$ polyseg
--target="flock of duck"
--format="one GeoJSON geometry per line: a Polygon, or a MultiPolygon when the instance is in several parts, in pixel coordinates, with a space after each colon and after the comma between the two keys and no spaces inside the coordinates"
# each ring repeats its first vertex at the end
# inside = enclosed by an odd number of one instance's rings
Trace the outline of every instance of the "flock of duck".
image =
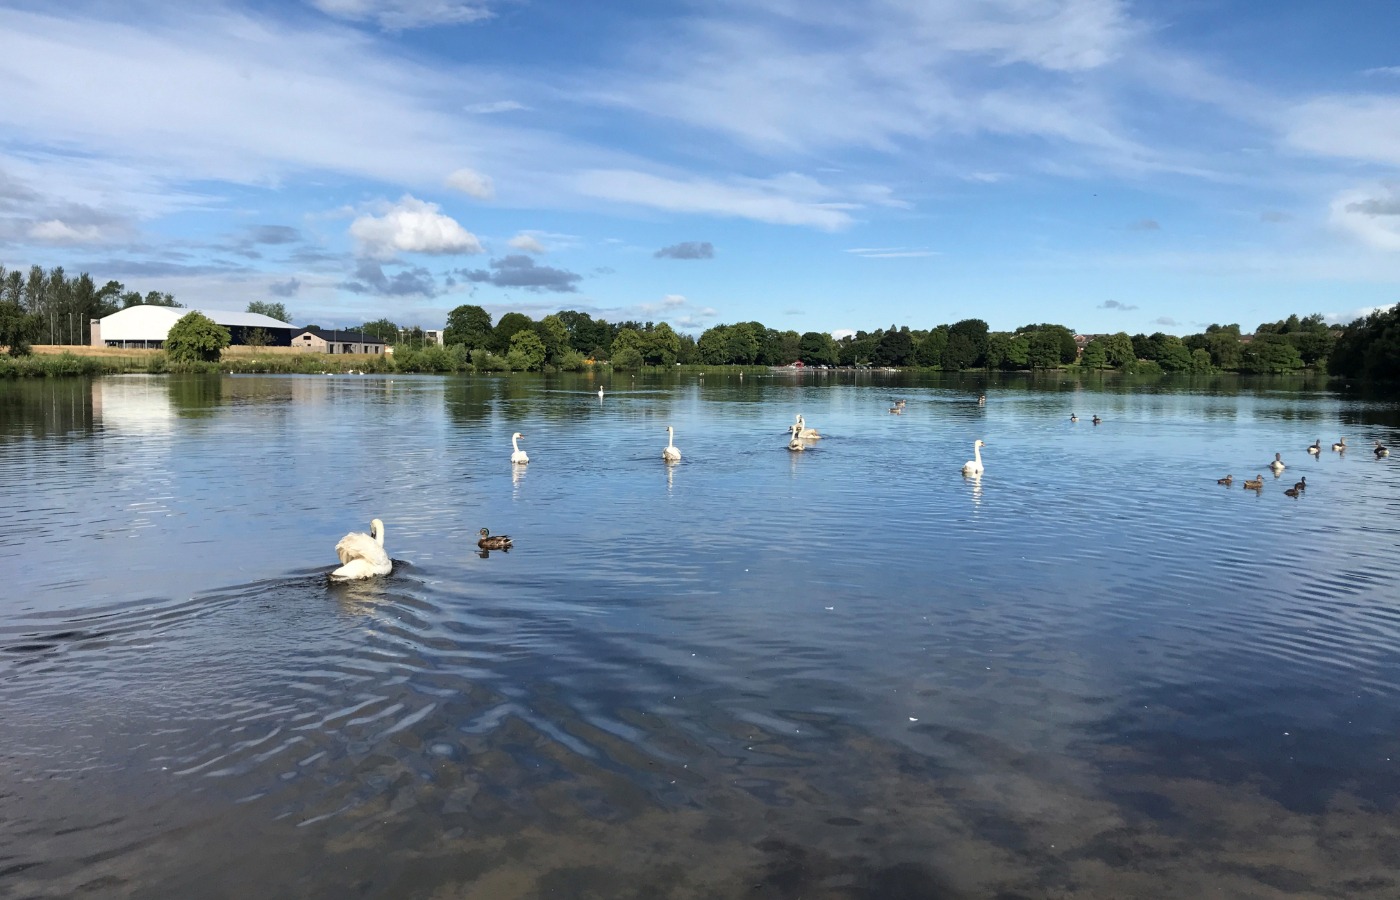
{"type": "MultiPolygon", "coordinates": [[[[1296,484],[1284,491],[1285,495],[1296,498],[1306,491],[1307,487],[1305,475],[1296,484]]],[[[1277,479],[1287,467],[1281,458],[1281,453],[1276,453],[1274,460],[1267,465],[1277,479]]],[[[1258,473],[1255,479],[1244,479],[1243,489],[1261,491],[1264,485],[1263,473],[1258,473]]],[[[1389,449],[1377,439],[1372,453],[1377,460],[1389,456],[1389,449]]],[[[1344,456],[1348,448],[1344,436],[1331,446],[1332,451],[1344,456]]],[[[1319,438],[1314,444],[1307,447],[1306,452],[1314,458],[1319,458],[1322,452],[1321,442],[1319,438]]],[[[1232,485],[1234,480],[1232,474],[1228,474],[1222,478],[1217,479],[1217,484],[1228,487],[1232,485]]]]}
{"type": "MultiPolygon", "coordinates": [[[[368,534],[353,531],[338,542],[335,549],[342,565],[330,573],[332,580],[355,580],[391,574],[392,560],[384,549],[384,525],[380,519],[374,518],[368,534]]],[[[804,452],[811,442],[823,438],[818,430],[807,425],[800,412],[788,429],[788,449],[793,452],[804,452]]],[[[482,551],[511,549],[512,541],[508,535],[491,535],[486,527],[479,531],[478,546],[482,551]]],[[[978,438],[973,444],[973,459],[966,462],[960,470],[965,477],[979,478],[986,471],[980,454],[985,442],[978,438]]],[[[662,458],[667,464],[679,462],[683,456],[674,442],[674,427],[667,425],[668,442],[662,451],[662,458]]],[[[512,447],[511,462],[514,467],[529,464],[528,454],[518,445],[524,434],[516,432],[511,435],[512,447]]],[[[1244,489],[1260,491],[1265,483],[1261,472],[1254,478],[1243,481],[1244,489]]],[[[1268,466],[1277,478],[1286,468],[1279,452],[1268,466]]],[[[1295,498],[1307,489],[1305,476],[1292,487],[1283,492],[1295,498]]],[[[907,401],[896,398],[888,411],[892,414],[902,414],[907,401]]],[[[1377,439],[1373,452],[1377,459],[1389,456],[1389,450],[1377,439]]],[[[1344,455],[1348,447],[1343,437],[1331,446],[1332,451],[1344,455]]],[[[1319,457],[1323,449],[1319,439],[1306,450],[1313,457],[1319,457]]],[[[1228,487],[1234,483],[1233,475],[1228,474],[1216,482],[1228,487]]],[[[1096,427],[1103,421],[1096,413],[1091,420],[1096,427]]],[[[986,396],[980,395],[977,404],[985,406],[986,396]]],[[[1071,424],[1079,421],[1077,414],[1071,413],[1071,424]]],[[[600,401],[605,395],[601,387],[598,392],[600,401]]]]}

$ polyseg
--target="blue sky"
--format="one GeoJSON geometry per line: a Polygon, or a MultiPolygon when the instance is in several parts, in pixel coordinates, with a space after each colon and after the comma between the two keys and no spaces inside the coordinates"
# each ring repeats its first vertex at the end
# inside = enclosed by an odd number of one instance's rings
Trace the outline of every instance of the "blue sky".
{"type": "Polygon", "coordinates": [[[663,319],[695,333],[713,324],[756,319],[779,329],[834,331],[985,318],[994,330],[1051,320],[1081,331],[1194,332],[1215,321],[1252,326],[1297,312],[1347,319],[1400,298],[1400,7],[1394,0],[1133,3],[1104,0],[726,0],[652,3],[562,0],[334,0],[186,3],[0,3],[0,264],[60,266],[142,291],[169,290],[189,306],[243,309],[249,300],[284,301],[299,324],[352,325],[381,317],[434,328],[460,303],[533,315],[574,308],[610,319],[663,319]]]}

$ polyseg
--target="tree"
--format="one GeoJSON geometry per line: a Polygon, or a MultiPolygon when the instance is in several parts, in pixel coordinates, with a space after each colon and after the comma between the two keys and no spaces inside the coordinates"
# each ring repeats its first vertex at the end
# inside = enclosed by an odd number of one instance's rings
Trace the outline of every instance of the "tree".
{"type": "Polygon", "coordinates": [[[359,329],[363,333],[389,344],[397,344],[400,339],[400,326],[385,317],[380,319],[362,324],[359,329]]]}
{"type": "Polygon", "coordinates": [[[1083,367],[1093,369],[1102,369],[1108,366],[1108,356],[1106,346],[1106,341],[1102,338],[1095,338],[1086,345],[1080,362],[1083,367]]]}
{"type": "Polygon", "coordinates": [[[1328,369],[1333,374],[1348,377],[1383,380],[1400,380],[1400,303],[1388,309],[1375,311],[1363,319],[1355,320],[1343,329],[1328,360],[1328,369]]]}
{"type": "Polygon", "coordinates": [[[172,326],[164,343],[166,354],[171,360],[181,362],[206,361],[218,361],[222,350],[230,344],[231,338],[228,329],[217,324],[201,313],[192,312],[185,315],[172,326]]]}
{"type": "Polygon", "coordinates": [[[970,337],[965,332],[954,332],[950,331],[948,342],[942,355],[941,366],[945,371],[956,371],[972,368],[982,355],[970,337]]]}
{"type": "Polygon", "coordinates": [[[542,366],[546,356],[546,349],[544,344],[532,329],[523,329],[516,332],[511,338],[510,348],[507,354],[507,361],[512,369],[537,370],[542,366]]]}
{"type": "Polygon", "coordinates": [[[670,367],[675,365],[680,348],[680,339],[669,324],[663,322],[657,325],[648,333],[644,335],[645,340],[644,359],[647,364],[670,367]]]}
{"type": "Polygon", "coordinates": [[[290,323],[293,319],[282,302],[250,301],[247,307],[246,312],[264,315],[282,322],[290,323]]]}
{"type": "MultiPolygon", "coordinates": [[[[949,333],[950,340],[949,349],[953,350],[954,338],[963,338],[959,343],[955,354],[958,369],[982,367],[985,363],[984,359],[987,348],[989,330],[986,322],[980,319],[966,319],[958,322],[950,326],[949,333]]],[[[945,361],[945,368],[949,368],[945,361]]]]}
{"type": "Polygon", "coordinates": [[[506,352],[510,349],[512,337],[518,332],[528,330],[533,332],[534,322],[526,315],[516,312],[511,312],[503,315],[494,328],[490,340],[490,349],[500,353],[506,352]]]}
{"type": "Polygon", "coordinates": [[[799,342],[799,354],[804,363],[808,365],[835,365],[838,358],[838,349],[835,342],[829,334],[822,332],[809,331],[801,335],[799,342]]]}
{"type": "Polygon", "coordinates": [[[913,360],[915,348],[912,336],[907,329],[901,331],[891,330],[884,333],[877,343],[872,358],[874,364],[880,366],[904,366],[910,364],[913,360]]]}
{"type": "Polygon", "coordinates": [[[183,304],[176,301],[172,294],[168,292],[160,292],[152,290],[145,295],[143,302],[146,305],[150,305],[177,308],[183,308],[183,304]]]}
{"type": "Polygon", "coordinates": [[[475,305],[462,305],[453,309],[448,315],[443,335],[443,343],[449,346],[459,344],[463,345],[469,350],[490,348],[493,330],[491,316],[482,307],[475,305]]]}
{"type": "Polygon", "coordinates": [[[919,365],[927,367],[937,367],[941,365],[943,353],[947,346],[949,329],[947,325],[941,325],[929,331],[926,337],[920,342],[916,351],[916,360],[919,365]]]}
{"type": "Polygon", "coordinates": [[[1302,367],[1303,362],[1296,349],[1284,333],[1256,333],[1254,340],[1243,348],[1240,370],[1252,373],[1285,373],[1302,367]]]}
{"type": "Polygon", "coordinates": [[[0,345],[6,345],[8,354],[13,357],[29,355],[32,351],[31,345],[41,330],[41,322],[36,314],[28,313],[16,302],[6,300],[0,303],[0,345]]]}
{"type": "Polygon", "coordinates": [[[643,359],[640,353],[635,347],[629,346],[618,347],[614,338],[614,346],[611,363],[614,368],[620,370],[634,370],[640,368],[643,364],[643,359]]]}
{"type": "Polygon", "coordinates": [[[562,358],[565,353],[571,349],[567,327],[557,314],[552,314],[546,316],[533,326],[545,349],[546,353],[546,360],[552,364],[557,364],[562,358]]]}

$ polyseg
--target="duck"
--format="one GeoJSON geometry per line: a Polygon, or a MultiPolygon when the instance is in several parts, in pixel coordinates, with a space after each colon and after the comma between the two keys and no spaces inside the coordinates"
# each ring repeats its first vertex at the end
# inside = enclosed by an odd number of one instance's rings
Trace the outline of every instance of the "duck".
{"type": "Polygon", "coordinates": [[[1298,491],[1304,491],[1307,487],[1306,482],[1306,478],[1304,475],[1299,482],[1295,483],[1293,488],[1298,491]]]}
{"type": "Polygon", "coordinates": [[[1102,421],[1100,417],[1096,414],[1094,414],[1091,420],[1093,425],[1099,425],[1102,421]]]}
{"type": "Polygon", "coordinates": [[[1374,456],[1378,459],[1386,457],[1389,455],[1389,450],[1379,440],[1375,441],[1374,456]]]}
{"type": "Polygon", "coordinates": [[[1221,485],[1230,486],[1233,482],[1233,478],[1232,474],[1228,474],[1222,478],[1217,479],[1217,484],[1221,485]]]}
{"type": "Polygon", "coordinates": [[[1287,496],[1294,497],[1295,498],[1299,496],[1300,490],[1296,487],[1284,490],[1284,494],[1287,496]]]}
{"type": "Polygon", "coordinates": [[[1071,423],[1078,423],[1079,419],[1076,413],[1072,413],[1069,419],[1071,423]]]}
{"type": "Polygon", "coordinates": [[[902,415],[903,407],[897,405],[888,409],[890,414],[898,415],[902,415]]]}
{"type": "Polygon", "coordinates": [[[1320,456],[1321,448],[1320,443],[1320,439],[1317,439],[1313,445],[1307,447],[1307,452],[1313,456],[1320,456]]]}
{"type": "Polygon", "coordinates": [[[1332,445],[1331,449],[1336,452],[1345,452],[1347,448],[1344,436],[1337,442],[1332,445]]]}
{"type": "Polygon", "coordinates": [[[795,436],[803,440],[808,440],[821,439],[822,437],[817,429],[806,427],[804,417],[800,414],[796,415],[795,436]]]}
{"type": "Polygon", "coordinates": [[[981,439],[977,439],[974,443],[974,459],[966,462],[962,468],[963,475],[978,476],[983,475],[984,467],[980,455],[980,449],[985,445],[981,439]]]}
{"type": "Polygon", "coordinates": [[[1256,479],[1252,480],[1246,479],[1243,483],[1243,488],[1257,490],[1262,489],[1264,482],[1261,474],[1257,474],[1256,479]]]}
{"type": "Polygon", "coordinates": [[[1277,453],[1276,452],[1275,459],[1268,465],[1274,473],[1276,475],[1282,472],[1286,467],[1285,463],[1281,459],[1281,454],[1277,453]]]}
{"type": "Polygon", "coordinates": [[[477,542],[479,548],[489,550],[507,550],[511,548],[513,541],[508,535],[490,535],[488,529],[484,527],[479,530],[480,537],[477,542]]]}
{"type": "Polygon", "coordinates": [[[524,436],[521,433],[517,432],[512,434],[512,442],[513,452],[511,456],[511,463],[522,465],[529,463],[529,458],[526,452],[518,447],[518,440],[524,436]]]}
{"type": "Polygon", "coordinates": [[[982,406],[986,405],[986,394],[980,394],[978,400],[978,405],[982,406]]]}
{"type": "Polygon", "coordinates": [[[681,460],[681,451],[674,445],[673,436],[674,430],[672,426],[668,426],[668,445],[663,451],[663,460],[667,462],[677,462],[681,460]]]}
{"type": "Polygon", "coordinates": [[[342,565],[329,574],[333,580],[356,580],[391,574],[393,562],[384,549],[385,531],[383,522],[375,517],[371,522],[369,534],[358,532],[350,532],[336,544],[335,549],[342,565]]]}

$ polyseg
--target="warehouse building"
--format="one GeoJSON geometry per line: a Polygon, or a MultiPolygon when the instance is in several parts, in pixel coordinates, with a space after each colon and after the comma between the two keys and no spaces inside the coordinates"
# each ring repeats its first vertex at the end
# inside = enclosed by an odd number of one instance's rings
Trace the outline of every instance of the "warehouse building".
{"type": "Polygon", "coordinates": [[[291,340],[291,347],[312,352],[338,354],[384,354],[386,344],[378,338],[358,331],[345,329],[328,329],[316,327],[308,327],[300,330],[291,340]]]}
{"type": "Polygon", "coordinates": [[[261,314],[221,310],[176,308],[151,305],[135,305],[102,318],[91,320],[91,345],[96,347],[143,348],[161,348],[172,326],[190,312],[198,312],[228,329],[234,345],[254,343],[263,346],[290,346],[294,326],[261,314]]]}

